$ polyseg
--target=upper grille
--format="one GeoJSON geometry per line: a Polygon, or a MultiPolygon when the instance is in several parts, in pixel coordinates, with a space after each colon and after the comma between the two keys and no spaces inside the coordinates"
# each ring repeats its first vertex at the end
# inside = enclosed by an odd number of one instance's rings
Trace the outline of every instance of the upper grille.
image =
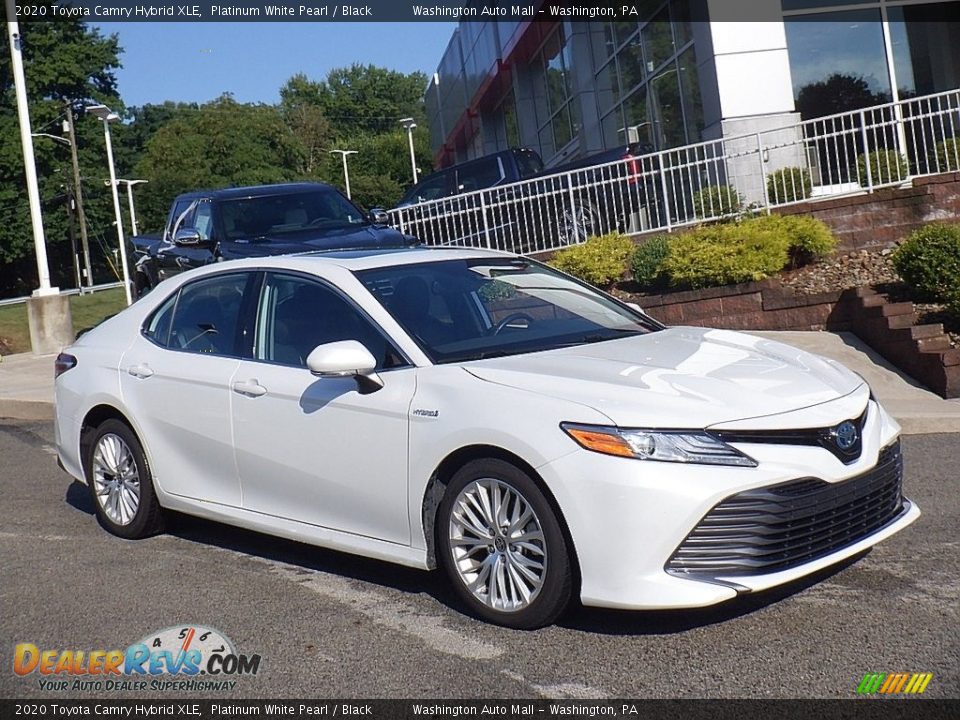
{"type": "Polygon", "coordinates": [[[869,409],[869,404],[859,417],[849,419],[857,429],[856,440],[852,446],[844,450],[838,446],[833,435],[834,427],[782,430],[715,430],[710,432],[726,443],[764,443],[788,445],[800,445],[819,446],[825,448],[847,465],[858,460],[862,449],[862,437],[869,409]]]}
{"type": "Polygon", "coordinates": [[[877,466],[863,474],[835,484],[809,478],[743,492],[727,498],[710,510],[674,552],[664,568],[670,573],[713,576],[760,575],[788,569],[830,554],[870,535],[897,517],[903,511],[902,480],[902,458],[899,440],[880,451],[877,466]]]}

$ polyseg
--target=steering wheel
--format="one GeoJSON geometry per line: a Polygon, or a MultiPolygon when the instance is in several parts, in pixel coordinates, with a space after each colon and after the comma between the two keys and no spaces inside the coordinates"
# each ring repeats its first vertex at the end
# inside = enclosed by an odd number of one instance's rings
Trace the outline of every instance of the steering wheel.
{"type": "Polygon", "coordinates": [[[497,335],[514,321],[522,319],[526,319],[530,323],[535,322],[534,318],[523,312],[515,312],[506,317],[497,324],[493,330],[492,335],[497,335]]]}

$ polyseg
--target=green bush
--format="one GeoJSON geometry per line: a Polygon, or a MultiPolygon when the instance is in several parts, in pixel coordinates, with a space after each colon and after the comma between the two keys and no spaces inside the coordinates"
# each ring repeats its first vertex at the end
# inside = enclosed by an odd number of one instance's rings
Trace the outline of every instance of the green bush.
{"type": "Polygon", "coordinates": [[[960,290],[960,225],[935,223],[923,226],[912,232],[891,256],[893,264],[902,279],[919,294],[919,299],[950,302],[955,300],[960,290]]]}
{"type": "Polygon", "coordinates": [[[756,223],[742,223],[734,225],[718,225],[701,227],[673,238],[669,245],[669,252],[661,267],[674,287],[702,288],[763,279],[783,269],[789,261],[788,244],[785,234],[756,223]]]}
{"type": "Polygon", "coordinates": [[[873,185],[879,185],[898,182],[906,179],[909,174],[909,166],[906,158],[898,152],[891,150],[877,150],[865,155],[859,155],[857,161],[857,177],[860,184],[866,186],[868,181],[867,174],[867,160],[869,160],[870,174],[870,179],[873,185]]]}
{"type": "Polygon", "coordinates": [[[743,198],[732,185],[716,185],[702,189],[693,195],[693,205],[696,216],[700,218],[708,218],[723,215],[739,213],[743,208],[743,198]]]}
{"type": "Polygon", "coordinates": [[[742,221],[741,225],[751,224],[783,234],[787,238],[791,267],[799,267],[831,254],[837,246],[837,240],[830,228],[823,222],[813,217],[801,215],[773,215],[761,216],[742,221]]]}
{"type": "Polygon", "coordinates": [[[960,169],[960,142],[956,139],[947,139],[937,143],[934,150],[934,158],[931,162],[931,170],[936,170],[943,172],[954,171],[960,169]]]}
{"type": "Polygon", "coordinates": [[[663,285],[665,281],[662,265],[669,252],[669,237],[660,235],[650,239],[637,247],[631,259],[631,267],[635,281],[642,287],[653,288],[663,285]]]}
{"type": "Polygon", "coordinates": [[[602,236],[589,238],[585,243],[564,249],[556,253],[550,263],[554,267],[598,287],[608,288],[622,277],[626,270],[627,261],[634,249],[634,244],[628,237],[616,232],[602,236]]]}
{"type": "Polygon", "coordinates": [[[777,204],[797,201],[808,198],[812,191],[812,183],[809,171],[799,167],[787,167],[770,173],[767,177],[767,190],[769,202],[777,204]]]}

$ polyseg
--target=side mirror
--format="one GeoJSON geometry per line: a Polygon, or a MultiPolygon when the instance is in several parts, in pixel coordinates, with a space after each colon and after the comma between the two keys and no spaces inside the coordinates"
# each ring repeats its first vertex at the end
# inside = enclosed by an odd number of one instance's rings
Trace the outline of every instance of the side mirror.
{"type": "Polygon", "coordinates": [[[209,243],[202,238],[199,231],[195,228],[181,228],[176,231],[174,238],[174,245],[181,247],[200,247],[209,243]]]}
{"type": "Polygon", "coordinates": [[[369,211],[368,217],[372,223],[380,225],[385,225],[389,224],[389,216],[385,210],[381,208],[374,208],[369,211]]]}
{"type": "Polygon", "coordinates": [[[307,365],[311,373],[321,378],[344,377],[356,377],[361,390],[368,392],[382,387],[382,382],[374,371],[376,367],[376,360],[366,347],[354,340],[347,340],[318,345],[308,356],[307,365]]]}
{"type": "Polygon", "coordinates": [[[625,304],[632,309],[642,313],[644,312],[642,307],[638,304],[633,302],[626,302],[625,304]]]}

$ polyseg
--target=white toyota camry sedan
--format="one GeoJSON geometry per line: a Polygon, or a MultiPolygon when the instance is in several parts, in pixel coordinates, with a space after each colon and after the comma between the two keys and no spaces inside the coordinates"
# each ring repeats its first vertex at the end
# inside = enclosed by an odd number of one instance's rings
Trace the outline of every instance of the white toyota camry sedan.
{"type": "Polygon", "coordinates": [[[734,332],[687,327],[666,328],[637,310],[536,262],[506,253],[451,248],[333,252],[228,262],[181,274],[83,336],[56,359],[56,436],[61,465],[89,487],[102,526],[123,538],[143,537],[160,531],[165,509],[418,568],[442,568],[467,609],[486,620],[523,629],[549,624],[577,594],[584,605],[629,609],[699,608],[789,582],[861,552],[916,520],[920,510],[903,496],[899,429],[859,376],[834,362],[772,341],[734,332]]]}

